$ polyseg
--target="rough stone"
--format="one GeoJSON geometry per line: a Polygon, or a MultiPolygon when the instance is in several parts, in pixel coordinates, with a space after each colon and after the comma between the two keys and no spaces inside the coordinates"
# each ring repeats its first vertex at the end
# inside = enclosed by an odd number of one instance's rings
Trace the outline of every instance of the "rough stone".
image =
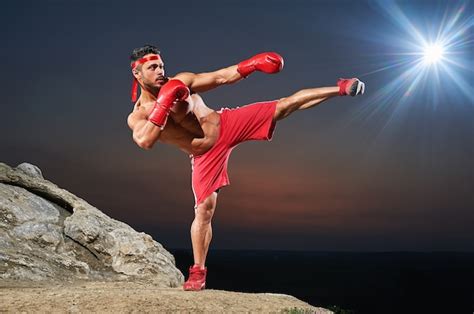
{"type": "Polygon", "coordinates": [[[0,162],[0,278],[6,279],[41,280],[51,279],[58,280],[86,279],[133,280],[145,280],[162,287],[176,287],[182,285],[185,276],[176,268],[174,257],[149,235],[136,231],[125,223],[112,219],[82,199],[61,188],[44,178],[40,169],[34,165],[23,163],[14,169],[0,162]]]}

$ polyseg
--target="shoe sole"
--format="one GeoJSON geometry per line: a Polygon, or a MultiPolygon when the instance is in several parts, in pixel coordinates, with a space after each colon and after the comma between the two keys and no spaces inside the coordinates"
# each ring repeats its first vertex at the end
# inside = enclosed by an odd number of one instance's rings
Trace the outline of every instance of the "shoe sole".
{"type": "Polygon", "coordinates": [[[189,288],[191,289],[187,289],[183,287],[183,290],[186,291],[199,291],[204,290],[206,286],[204,282],[199,289],[195,289],[189,288]]]}
{"type": "Polygon", "coordinates": [[[365,83],[361,82],[360,80],[356,80],[351,86],[349,95],[353,96],[360,95],[364,94],[365,90],[365,83]]]}

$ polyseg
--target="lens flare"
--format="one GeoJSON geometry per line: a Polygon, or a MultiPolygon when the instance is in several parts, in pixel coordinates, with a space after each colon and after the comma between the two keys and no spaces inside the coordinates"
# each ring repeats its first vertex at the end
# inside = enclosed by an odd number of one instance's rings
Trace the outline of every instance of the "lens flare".
{"type": "MultiPolygon", "coordinates": [[[[369,49],[364,67],[370,67],[367,72],[356,75],[372,87],[361,105],[349,111],[346,125],[368,125],[372,130],[365,140],[372,142],[369,150],[382,147],[391,136],[403,131],[403,126],[410,126],[416,113],[422,112],[430,119],[442,119],[439,113],[462,109],[472,110],[474,106],[474,25],[473,3],[467,1],[451,1],[430,6],[415,1],[407,3],[390,0],[376,0],[373,7],[388,23],[361,33],[360,39],[376,45],[373,53],[369,49]]],[[[418,120],[421,134],[429,134],[428,121],[418,120]]]]}
{"type": "Polygon", "coordinates": [[[435,43],[433,44],[427,45],[424,50],[424,59],[425,63],[429,64],[433,64],[439,62],[443,59],[443,55],[445,48],[439,43],[435,43]]]}
{"type": "Polygon", "coordinates": [[[433,9],[429,18],[424,21],[414,12],[412,7],[406,6],[407,10],[398,2],[390,0],[380,0],[377,6],[380,10],[396,27],[392,33],[379,33],[375,30],[371,40],[378,39],[380,46],[389,51],[381,55],[381,66],[359,76],[360,77],[390,71],[390,81],[383,84],[384,88],[379,88],[373,100],[379,105],[386,103],[391,99],[398,99],[398,104],[406,103],[410,100],[428,99],[434,107],[444,97],[448,96],[465,97],[460,103],[474,105],[474,16],[471,4],[459,2],[447,4],[445,10],[433,9]]]}

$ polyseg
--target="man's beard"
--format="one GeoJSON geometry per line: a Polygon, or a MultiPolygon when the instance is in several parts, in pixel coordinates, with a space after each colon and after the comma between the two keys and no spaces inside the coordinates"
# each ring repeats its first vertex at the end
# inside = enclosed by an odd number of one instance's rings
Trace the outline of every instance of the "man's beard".
{"type": "Polygon", "coordinates": [[[152,94],[152,95],[157,96],[162,85],[158,86],[151,84],[145,83],[144,86],[146,90],[152,94]]]}

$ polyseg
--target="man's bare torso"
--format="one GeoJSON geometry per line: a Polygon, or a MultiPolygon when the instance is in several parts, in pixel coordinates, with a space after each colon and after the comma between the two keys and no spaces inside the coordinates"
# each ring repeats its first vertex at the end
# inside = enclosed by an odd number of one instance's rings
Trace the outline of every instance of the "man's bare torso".
{"type": "MultiPolygon", "coordinates": [[[[186,153],[194,155],[200,155],[208,151],[216,143],[219,133],[220,119],[220,115],[210,108],[206,106],[201,97],[197,94],[192,94],[184,101],[176,103],[172,109],[165,127],[158,138],[158,142],[174,145],[186,153]]],[[[153,108],[155,102],[142,103],[139,99],[134,108],[134,112],[138,112],[147,119],[153,108]]]]}

